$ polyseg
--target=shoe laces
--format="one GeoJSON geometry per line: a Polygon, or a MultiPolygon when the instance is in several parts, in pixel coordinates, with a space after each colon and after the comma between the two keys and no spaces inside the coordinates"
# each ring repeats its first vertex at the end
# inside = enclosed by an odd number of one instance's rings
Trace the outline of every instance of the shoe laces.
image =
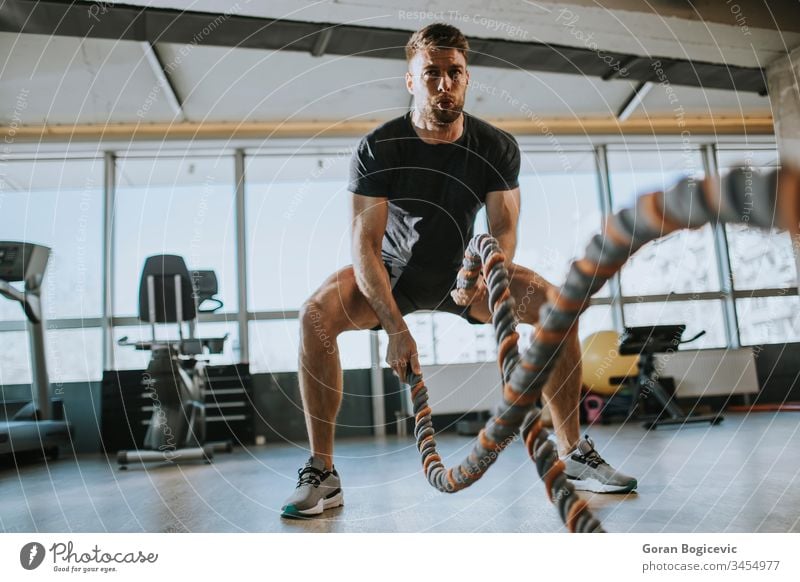
{"type": "Polygon", "coordinates": [[[587,436],[589,435],[584,435],[584,438],[590,447],[590,449],[587,453],[579,455],[580,458],[585,461],[594,468],[602,464],[606,464],[606,462],[596,450],[593,441],[587,436]]]}
{"type": "Polygon", "coordinates": [[[328,471],[321,471],[309,465],[308,465],[298,470],[298,474],[299,478],[297,487],[304,485],[311,485],[317,488],[327,476],[328,471]]]}

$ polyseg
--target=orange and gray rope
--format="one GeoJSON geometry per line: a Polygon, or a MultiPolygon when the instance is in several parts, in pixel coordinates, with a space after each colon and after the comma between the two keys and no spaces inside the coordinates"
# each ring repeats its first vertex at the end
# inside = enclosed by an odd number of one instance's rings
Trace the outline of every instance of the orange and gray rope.
{"type": "MultiPolygon", "coordinates": [[[[521,362],[517,344],[519,336],[516,330],[515,304],[509,289],[509,274],[505,264],[505,257],[496,240],[489,235],[479,235],[470,241],[457,283],[460,288],[470,288],[475,285],[482,265],[498,348],[498,363],[503,381],[503,400],[496,414],[481,431],[471,454],[456,468],[446,469],[436,449],[427,389],[421,377],[412,375],[409,379],[416,423],[415,434],[425,473],[430,484],[441,491],[451,493],[467,487],[482,476],[494,462],[501,451],[518,437],[520,425],[526,427],[523,431],[528,451],[545,483],[549,497],[558,507],[563,519],[571,531],[588,532],[603,531],[600,523],[590,513],[585,502],[576,495],[573,486],[563,474],[564,466],[539,419],[540,409],[535,406],[539,396],[535,391],[517,389],[511,384],[514,370],[518,368],[521,362]]],[[[553,360],[549,360],[543,368],[548,370],[553,360]]]]}
{"type": "Polygon", "coordinates": [[[635,207],[624,209],[608,217],[603,233],[594,236],[587,247],[585,257],[572,262],[564,286],[548,295],[529,348],[521,357],[518,351],[514,301],[509,292],[509,276],[502,251],[493,237],[481,234],[470,241],[458,281],[459,288],[469,288],[475,284],[482,264],[498,346],[498,362],[503,380],[503,399],[496,413],[482,430],[470,455],[456,468],[445,469],[436,447],[427,390],[422,377],[409,375],[416,424],[415,435],[425,474],[431,485],[443,492],[456,492],[474,483],[493,463],[499,453],[521,433],[529,454],[545,484],[547,493],[569,530],[575,532],[602,532],[603,528],[563,474],[564,468],[547,430],[543,428],[537,403],[552,367],[567,336],[576,326],[579,316],[589,305],[590,298],[620,269],[631,255],[646,243],[683,228],[698,228],[707,223],[743,223],[765,229],[780,227],[797,235],[800,221],[800,173],[786,169],[761,176],[750,169],[742,168],[733,171],[718,184],[713,179],[700,182],[687,178],[665,192],[655,192],[639,197],[635,207]]]}

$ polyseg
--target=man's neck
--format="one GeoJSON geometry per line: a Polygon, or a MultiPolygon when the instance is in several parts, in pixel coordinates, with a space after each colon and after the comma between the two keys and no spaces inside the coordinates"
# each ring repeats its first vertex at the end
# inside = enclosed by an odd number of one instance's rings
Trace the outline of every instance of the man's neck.
{"type": "Polygon", "coordinates": [[[457,141],[462,136],[464,125],[464,114],[462,113],[457,120],[449,124],[437,124],[425,119],[418,110],[414,109],[411,116],[412,125],[419,138],[426,143],[432,144],[449,143],[457,141]]]}

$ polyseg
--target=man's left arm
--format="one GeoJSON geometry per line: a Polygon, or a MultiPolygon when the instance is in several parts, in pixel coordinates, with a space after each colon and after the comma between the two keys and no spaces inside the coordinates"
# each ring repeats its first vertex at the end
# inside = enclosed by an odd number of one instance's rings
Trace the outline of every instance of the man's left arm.
{"type": "MultiPolygon", "coordinates": [[[[486,207],[489,232],[498,242],[505,256],[506,267],[510,271],[517,244],[517,231],[520,208],[520,189],[517,187],[510,190],[488,192],[486,200],[486,207]]],[[[470,289],[455,289],[450,293],[456,304],[463,306],[486,300],[486,286],[482,276],[479,275],[477,285],[470,289]]]]}

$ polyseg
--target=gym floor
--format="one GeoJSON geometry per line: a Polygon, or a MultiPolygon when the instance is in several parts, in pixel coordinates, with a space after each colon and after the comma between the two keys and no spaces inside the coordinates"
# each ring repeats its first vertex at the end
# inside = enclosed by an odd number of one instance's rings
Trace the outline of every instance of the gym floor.
{"type": "MultiPolygon", "coordinates": [[[[40,462],[0,468],[0,532],[565,532],[521,443],[514,443],[480,481],[455,495],[438,494],[423,480],[412,438],[389,437],[381,442],[368,438],[342,440],[338,443],[336,464],[343,481],[346,506],[327,512],[324,519],[290,521],[279,519],[278,510],[295,485],[296,472],[309,454],[302,448],[289,444],[264,446],[217,456],[213,465],[164,466],[145,471],[138,467],[123,473],[101,455],[59,461],[48,466],[40,462]]],[[[613,464],[640,479],[638,493],[627,495],[584,495],[609,532],[800,532],[800,455],[796,446],[800,414],[792,412],[775,413],[729,414],[719,427],[696,426],[647,432],[637,424],[594,427],[591,433],[601,453],[613,464]]],[[[447,466],[461,460],[471,448],[472,439],[448,434],[437,438],[447,466]]]]}

